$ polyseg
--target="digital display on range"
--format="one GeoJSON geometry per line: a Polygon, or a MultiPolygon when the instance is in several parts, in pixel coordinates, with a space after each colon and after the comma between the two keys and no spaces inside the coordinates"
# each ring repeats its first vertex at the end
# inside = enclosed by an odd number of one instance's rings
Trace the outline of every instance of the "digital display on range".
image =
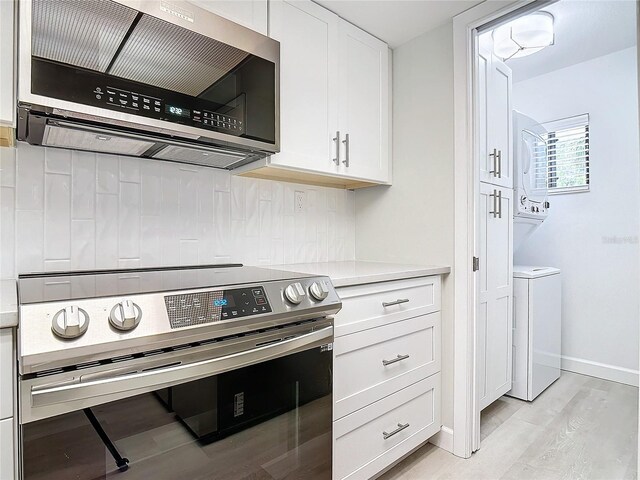
{"type": "Polygon", "coordinates": [[[235,303],[234,298],[232,294],[227,294],[221,299],[215,299],[213,302],[214,307],[235,307],[235,303]]]}
{"type": "Polygon", "coordinates": [[[165,105],[165,109],[166,113],[176,116],[186,117],[190,117],[191,113],[189,109],[184,108],[170,105],[165,105]]]}

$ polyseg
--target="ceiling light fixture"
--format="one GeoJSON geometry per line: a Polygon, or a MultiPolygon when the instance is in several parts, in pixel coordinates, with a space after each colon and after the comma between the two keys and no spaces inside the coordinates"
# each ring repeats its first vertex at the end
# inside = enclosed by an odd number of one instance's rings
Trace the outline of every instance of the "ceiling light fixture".
{"type": "Polygon", "coordinates": [[[492,33],[494,53],[505,61],[514,58],[518,58],[528,56],[554,44],[554,18],[550,13],[540,11],[519,18],[495,29],[492,33]]]}

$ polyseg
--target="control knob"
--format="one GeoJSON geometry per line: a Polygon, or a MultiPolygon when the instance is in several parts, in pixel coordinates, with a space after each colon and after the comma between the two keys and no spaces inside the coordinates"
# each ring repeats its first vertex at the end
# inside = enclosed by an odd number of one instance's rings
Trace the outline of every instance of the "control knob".
{"type": "Polygon", "coordinates": [[[86,331],[89,324],[89,316],[86,311],[74,305],[65,308],[59,311],[54,315],[52,323],[52,331],[58,337],[70,339],[82,336],[86,331]]]}
{"type": "Polygon", "coordinates": [[[109,316],[109,321],[113,327],[119,330],[126,331],[134,329],[139,323],[142,316],[142,312],[139,306],[130,300],[124,299],[113,307],[109,316]]]}
{"type": "Polygon", "coordinates": [[[316,282],[312,283],[308,290],[310,294],[315,300],[320,301],[326,299],[329,293],[329,290],[326,284],[323,280],[322,282],[316,282]]]}
{"type": "Polygon", "coordinates": [[[523,195],[520,197],[520,201],[521,205],[525,205],[527,198],[525,195],[523,195]]]}
{"type": "Polygon", "coordinates": [[[295,305],[300,304],[306,295],[305,290],[299,282],[297,282],[287,286],[284,291],[284,295],[287,300],[291,303],[295,305]]]}

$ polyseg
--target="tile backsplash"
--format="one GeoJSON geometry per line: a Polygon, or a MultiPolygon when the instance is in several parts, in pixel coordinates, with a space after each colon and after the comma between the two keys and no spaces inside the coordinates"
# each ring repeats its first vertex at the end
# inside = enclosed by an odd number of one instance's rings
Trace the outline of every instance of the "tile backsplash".
{"type": "Polygon", "coordinates": [[[238,177],[222,170],[138,158],[38,147],[20,143],[17,148],[0,148],[0,279],[11,279],[24,272],[237,262],[253,265],[350,260],[355,258],[354,193],[350,191],[238,177]],[[303,192],[303,209],[294,207],[296,192],[303,192]]]}

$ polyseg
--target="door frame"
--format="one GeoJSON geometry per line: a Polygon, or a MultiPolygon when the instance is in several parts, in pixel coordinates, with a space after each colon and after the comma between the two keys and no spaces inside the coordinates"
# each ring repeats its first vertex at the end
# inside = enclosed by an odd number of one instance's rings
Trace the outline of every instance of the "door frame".
{"type": "Polygon", "coordinates": [[[475,106],[477,34],[478,28],[517,14],[515,10],[529,10],[541,8],[553,1],[541,0],[522,0],[514,1],[488,0],[460,14],[453,18],[454,109],[454,279],[454,393],[453,454],[468,459],[480,446],[480,424],[479,391],[476,384],[476,278],[472,266],[472,258],[477,252],[477,234],[476,221],[479,187],[478,157],[477,114],[475,106]]]}

